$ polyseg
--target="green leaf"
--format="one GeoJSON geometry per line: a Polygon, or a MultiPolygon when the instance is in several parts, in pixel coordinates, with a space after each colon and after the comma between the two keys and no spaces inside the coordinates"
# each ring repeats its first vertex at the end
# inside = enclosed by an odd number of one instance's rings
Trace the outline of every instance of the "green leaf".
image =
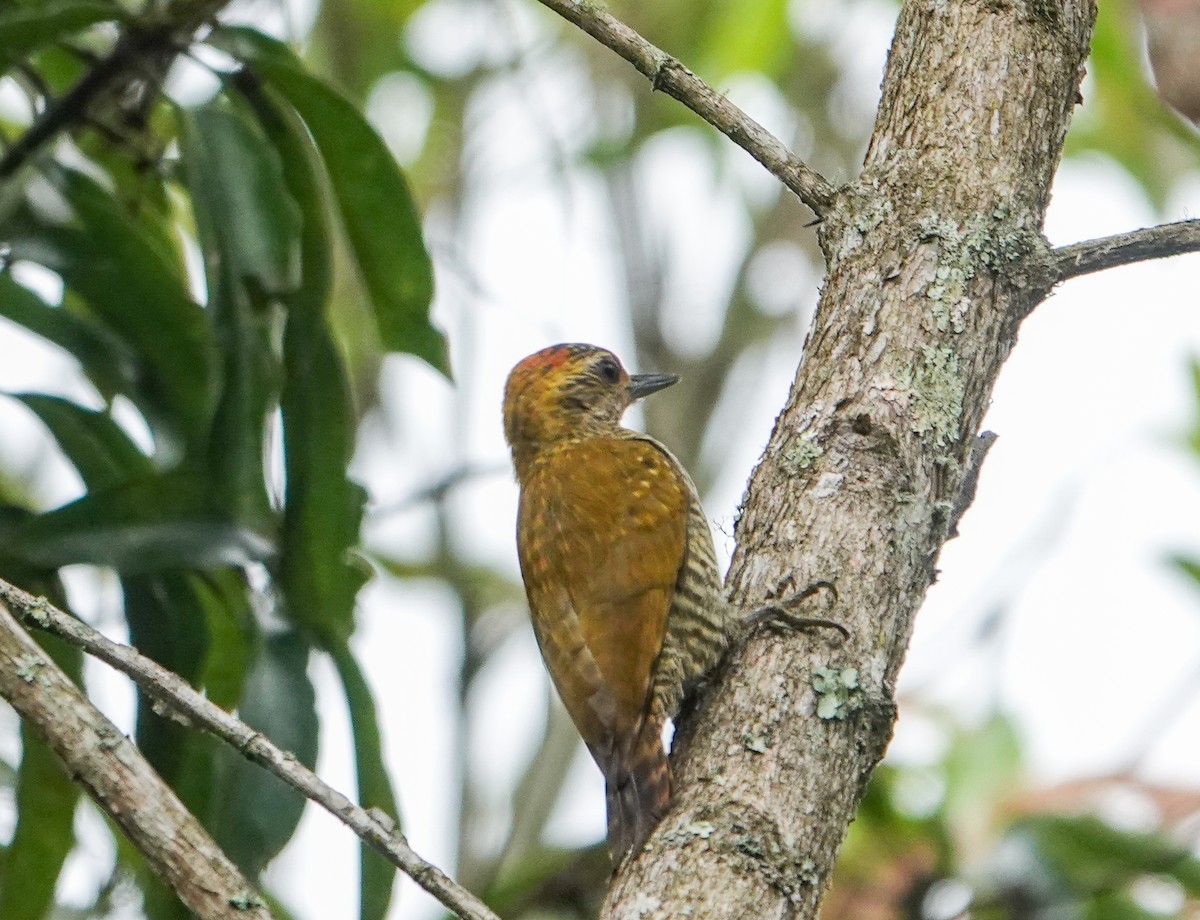
{"type": "Polygon", "coordinates": [[[284,184],[281,165],[273,148],[255,124],[235,110],[214,103],[192,110],[179,110],[183,160],[204,244],[210,256],[221,260],[235,280],[255,284],[259,291],[275,297],[295,290],[300,283],[299,246],[300,215],[284,184]]]}
{"type": "Polygon", "coordinates": [[[21,7],[0,12],[0,57],[12,61],[17,60],[36,47],[54,41],[60,40],[81,29],[99,22],[126,19],[126,14],[121,8],[108,3],[77,0],[77,2],[60,2],[41,5],[35,8],[21,7]]]}
{"type": "Polygon", "coordinates": [[[21,402],[34,413],[54,437],[67,459],[75,466],[87,487],[92,490],[112,487],[129,478],[149,475],[152,463],[133,443],[121,427],[107,413],[86,409],[64,398],[40,394],[16,394],[12,397],[21,402]]]}
{"type": "Polygon", "coordinates": [[[172,568],[212,568],[264,560],[270,555],[271,545],[262,535],[210,511],[205,481],[183,470],[126,481],[110,488],[94,491],[73,502],[37,516],[17,526],[0,527],[0,545],[6,545],[13,557],[27,563],[53,568],[74,563],[110,566],[127,575],[172,568]]]}
{"type": "Polygon", "coordinates": [[[28,59],[31,64],[36,67],[39,74],[53,95],[60,95],[66,92],[82,78],[88,67],[84,60],[68,51],[62,44],[49,44],[42,46],[31,54],[28,59]]]}
{"type": "Polygon", "coordinates": [[[285,339],[286,379],[282,402],[285,459],[287,480],[279,575],[292,619],[316,631],[327,645],[346,639],[352,631],[355,597],[370,573],[351,553],[357,542],[366,492],[345,475],[353,447],[354,423],[344,367],[327,328],[289,321],[285,339]]]}
{"type": "MultiPolygon", "coordinates": [[[[122,579],[125,617],[129,627],[130,640],[141,652],[196,687],[207,651],[208,638],[205,612],[187,574],[182,572],[164,572],[151,576],[135,576],[122,579]]],[[[139,690],[137,698],[136,743],[159,774],[173,786],[178,781],[190,732],[178,723],[153,712],[152,699],[139,690]]]]}
{"type": "Polygon", "coordinates": [[[404,176],[376,131],[345,97],[306,70],[287,46],[250,28],[219,29],[208,41],[253,66],[300,114],[319,149],[358,267],[371,298],[382,341],[387,349],[415,354],[443,372],[449,372],[444,337],[429,322],[428,313],[433,293],[432,265],[422,237],[420,217],[404,176]]]}
{"type": "Polygon", "coordinates": [[[267,420],[276,400],[280,381],[279,330],[283,317],[277,299],[298,289],[300,217],[284,183],[277,152],[253,122],[228,103],[179,113],[184,158],[200,240],[208,272],[209,308],[223,349],[223,388],[215,416],[209,463],[221,504],[247,523],[262,526],[271,516],[264,474],[264,450],[267,420]]]}
{"type": "Polygon", "coordinates": [[[201,681],[207,697],[222,708],[233,709],[241,699],[258,629],[252,608],[251,590],[243,573],[236,569],[214,571],[193,577],[195,589],[203,605],[209,639],[209,649],[201,681]]]}
{"type": "MultiPolygon", "coordinates": [[[[274,776],[247,761],[226,747],[220,756],[226,771],[218,813],[213,830],[218,844],[253,880],[293,836],[305,806],[305,798],[274,776]]],[[[281,747],[292,752],[305,766],[314,767],[317,755],[319,726],[315,705],[315,694],[307,673],[309,646],[297,632],[267,637],[248,677],[240,710],[242,720],[281,747]]]]}
{"type": "Polygon", "coordinates": [[[355,597],[367,578],[363,567],[351,554],[358,540],[365,496],[363,489],[348,479],[346,471],[353,452],[356,425],[345,367],[327,325],[326,310],[330,281],[328,232],[321,195],[316,151],[298,118],[283,101],[252,83],[242,87],[269,136],[278,149],[287,186],[301,213],[302,286],[285,300],[289,312],[284,335],[284,384],[281,398],[286,484],[279,578],[289,617],[313,630],[327,647],[339,647],[352,632],[355,597]]]}
{"type": "Polygon", "coordinates": [[[334,243],[327,218],[327,180],[319,152],[299,114],[279,92],[244,74],[234,82],[256,117],[265,137],[273,146],[281,166],[281,178],[287,194],[298,210],[299,284],[283,298],[290,317],[296,316],[307,324],[315,325],[325,321],[332,284],[331,255],[334,243]]]}
{"type": "Polygon", "coordinates": [[[98,324],[60,308],[50,306],[30,290],[19,284],[7,272],[0,272],[0,315],[67,351],[79,361],[84,371],[103,396],[110,398],[117,393],[133,392],[140,372],[135,355],[120,339],[98,324]]]}
{"type": "Polygon", "coordinates": [[[35,261],[54,271],[83,298],[92,316],[106,325],[137,355],[146,373],[132,397],[167,415],[194,443],[207,435],[215,396],[216,347],[212,329],[204,310],[189,297],[185,283],[155,244],[123,214],[116,202],[96,181],[75,171],[58,168],[50,176],[74,213],[77,223],[65,223],[47,212],[40,216],[30,207],[10,238],[12,258],[35,261]]]}
{"type": "MultiPolygon", "coordinates": [[[[398,822],[398,807],[384,761],[375,702],[368,684],[348,645],[342,642],[329,648],[345,691],[352,725],[359,804],[365,808],[378,808],[398,822]]],[[[384,920],[390,903],[395,877],[395,866],[364,843],[360,843],[360,920],[384,920]]]]}
{"type": "Polygon", "coordinates": [[[136,225],[143,238],[156,249],[163,260],[179,278],[189,276],[185,238],[181,230],[175,170],[171,170],[169,179],[165,168],[153,166],[152,159],[165,157],[176,133],[165,108],[151,113],[151,123],[137,137],[138,153],[133,156],[128,144],[116,145],[100,131],[78,133],[74,139],[86,157],[108,177],[113,197],[125,218],[136,225]]]}

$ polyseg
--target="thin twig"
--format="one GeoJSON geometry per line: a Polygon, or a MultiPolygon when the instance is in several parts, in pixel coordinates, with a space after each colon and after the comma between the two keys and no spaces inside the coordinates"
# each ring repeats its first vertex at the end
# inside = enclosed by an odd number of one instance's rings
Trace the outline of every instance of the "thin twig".
{"type": "Polygon", "coordinates": [[[203,24],[215,16],[230,0],[174,0],[161,13],[126,28],[108,54],[98,60],[71,89],[48,105],[0,157],[0,180],[11,177],[46,144],[64,130],[87,121],[89,111],[98,98],[118,85],[119,81],[140,69],[145,59],[163,53],[164,49],[181,50],[203,24]]]}
{"type": "Polygon", "coordinates": [[[84,120],[94,100],[128,70],[130,63],[154,43],[162,39],[163,35],[131,30],[124,35],[111,52],[84,75],[67,93],[50,103],[23,134],[13,143],[0,159],[0,180],[10,177],[47,142],[71,124],[84,120]]]}
{"type": "Polygon", "coordinates": [[[830,207],[836,190],[830,183],[796,156],[786,145],[743,111],[709,86],[675,58],[660,49],[595,3],[577,0],[539,0],[542,4],[560,15],[624,58],[651,81],[652,88],[672,96],[749,153],[790,189],[820,218],[830,207]]]}
{"type": "MultiPolygon", "coordinates": [[[[271,914],[249,883],[136,748],[81,692],[11,615],[6,603],[0,603],[0,694],[59,757],[72,777],[124,831],[159,877],[172,888],[193,915],[204,920],[270,920],[271,914]]],[[[24,613],[23,604],[13,603],[15,613],[24,613]]]]}
{"type": "Polygon", "coordinates": [[[1200,219],[1192,219],[1133,231],[1078,243],[1054,249],[1051,254],[1054,261],[1055,280],[1060,281],[1145,260],[1163,258],[1200,251],[1200,219]]]}
{"type": "Polygon", "coordinates": [[[237,749],[243,756],[262,767],[335,816],[445,906],[465,920],[500,920],[483,902],[416,853],[382,813],[365,810],[323,782],[314,773],[249,726],[200,695],[181,678],[140,654],[136,649],[112,641],[44,600],[0,580],[0,601],[8,605],[26,623],[53,634],[126,674],[150,697],[237,749]]]}

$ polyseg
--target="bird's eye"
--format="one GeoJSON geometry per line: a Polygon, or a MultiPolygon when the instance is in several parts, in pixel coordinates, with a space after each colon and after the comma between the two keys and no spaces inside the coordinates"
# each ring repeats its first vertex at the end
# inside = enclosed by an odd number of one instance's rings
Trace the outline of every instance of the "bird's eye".
{"type": "Polygon", "coordinates": [[[605,357],[597,363],[596,368],[598,374],[602,380],[609,384],[615,384],[619,382],[621,374],[621,369],[615,360],[609,357],[605,357]]]}

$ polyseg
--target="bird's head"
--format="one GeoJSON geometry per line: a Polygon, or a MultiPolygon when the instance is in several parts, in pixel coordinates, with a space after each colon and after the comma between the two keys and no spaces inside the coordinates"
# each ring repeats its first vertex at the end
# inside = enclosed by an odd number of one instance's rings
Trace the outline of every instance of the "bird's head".
{"type": "Polygon", "coordinates": [[[623,414],[633,401],[677,382],[678,376],[663,374],[629,375],[613,352],[588,344],[560,344],[540,350],[520,361],[509,374],[504,394],[504,421],[506,438],[518,462],[534,455],[541,449],[555,443],[591,437],[616,430],[623,414]]]}

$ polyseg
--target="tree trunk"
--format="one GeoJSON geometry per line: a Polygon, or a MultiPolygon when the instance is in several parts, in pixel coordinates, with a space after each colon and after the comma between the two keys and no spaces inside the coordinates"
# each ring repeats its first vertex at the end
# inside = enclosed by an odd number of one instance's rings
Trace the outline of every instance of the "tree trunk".
{"type": "Polygon", "coordinates": [[[849,640],[829,630],[754,638],[730,662],[693,718],[684,719],[676,736],[674,807],[649,841],[649,851],[625,866],[611,889],[603,916],[614,918],[813,918],[844,834],[870,775],[892,734],[894,682],[951,518],[965,466],[1000,366],[1013,346],[1020,321],[1049,291],[1048,247],[1041,233],[1045,206],[1078,90],[1095,15],[1095,0],[909,0],[903,4],[887,65],[879,113],[862,176],[839,193],[819,232],[828,267],[820,303],[789,400],[749,485],[728,584],[733,602],[745,609],[795,593],[819,579],[835,583],[837,596],[821,614],[846,624],[849,640]]]}

